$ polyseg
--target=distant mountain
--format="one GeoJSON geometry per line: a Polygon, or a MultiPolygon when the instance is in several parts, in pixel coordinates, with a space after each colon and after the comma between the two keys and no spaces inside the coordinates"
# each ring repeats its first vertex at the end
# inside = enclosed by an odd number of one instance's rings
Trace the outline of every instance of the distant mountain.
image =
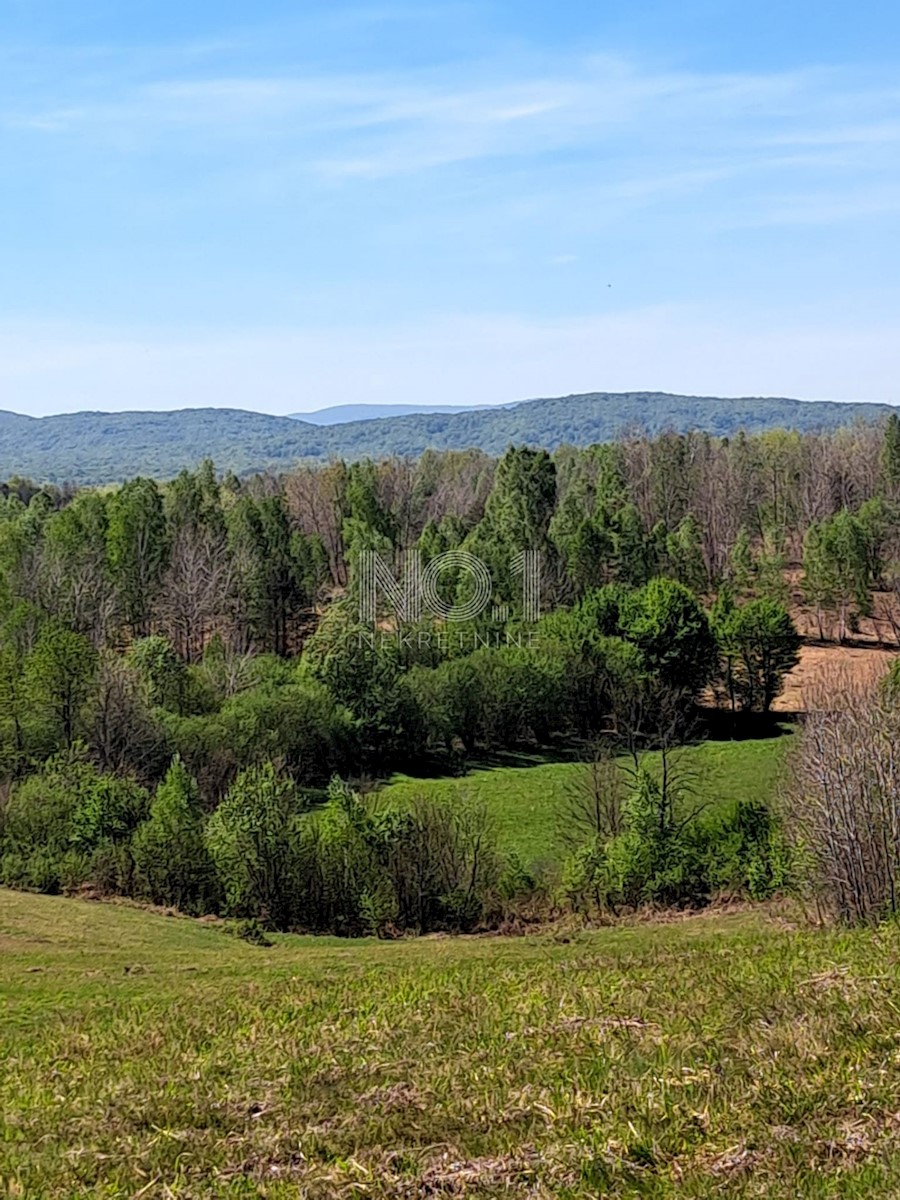
{"type": "Polygon", "coordinates": [[[610,440],[629,430],[648,432],[703,430],[720,437],[778,427],[803,431],[835,428],[858,421],[878,421],[894,410],[888,405],[797,401],[783,398],[728,399],[640,392],[619,394],[599,393],[526,401],[513,406],[462,410],[455,413],[431,412],[320,425],[303,420],[231,409],[188,409],[169,412],[76,413],[38,419],[0,411],[0,479],[18,475],[55,482],[104,483],[144,474],[166,479],[210,456],[219,468],[242,474],[265,469],[286,470],[301,460],[389,455],[417,456],[427,449],[476,448],[497,455],[514,443],[555,448],[565,443],[581,445],[610,440]]]}
{"type": "Polygon", "coordinates": [[[453,406],[394,404],[371,404],[363,403],[333,406],[307,413],[290,414],[292,419],[300,420],[317,425],[332,425],[367,420],[421,414],[445,414],[466,411],[468,406],[453,406]]]}

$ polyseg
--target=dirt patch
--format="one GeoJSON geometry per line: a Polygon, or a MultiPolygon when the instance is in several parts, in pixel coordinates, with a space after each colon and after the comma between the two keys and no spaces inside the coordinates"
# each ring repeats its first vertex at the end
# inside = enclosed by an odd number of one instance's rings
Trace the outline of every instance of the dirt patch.
{"type": "Polygon", "coordinates": [[[786,678],[784,689],[773,705],[773,711],[788,713],[804,712],[809,708],[810,695],[828,689],[831,682],[836,686],[843,681],[866,682],[883,677],[899,654],[897,649],[877,646],[803,645],[800,650],[799,663],[786,678]]]}
{"type": "MultiPolygon", "coordinates": [[[[885,648],[900,647],[900,607],[895,593],[875,591],[871,595],[871,614],[867,616],[855,613],[851,627],[844,630],[845,638],[854,644],[885,648]]],[[[837,641],[841,631],[840,615],[835,611],[818,612],[804,601],[799,572],[792,579],[790,573],[788,579],[792,592],[790,606],[791,616],[801,636],[810,641],[837,641]]]]}

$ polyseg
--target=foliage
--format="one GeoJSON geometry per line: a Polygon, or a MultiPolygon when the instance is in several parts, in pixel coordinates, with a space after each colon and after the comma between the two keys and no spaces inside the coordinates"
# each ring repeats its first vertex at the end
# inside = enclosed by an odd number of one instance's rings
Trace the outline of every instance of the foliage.
{"type": "Polygon", "coordinates": [[[67,628],[59,622],[49,622],[40,632],[33,648],[24,663],[24,676],[26,688],[34,704],[47,713],[54,723],[64,744],[70,745],[76,736],[82,707],[88,695],[90,686],[97,664],[97,654],[86,637],[67,628]]]}
{"type": "Polygon", "coordinates": [[[371,933],[381,935],[406,929],[421,933],[440,929],[458,932],[472,929],[480,920],[493,916],[492,905],[496,903],[503,866],[483,810],[469,803],[449,808],[421,796],[401,808],[372,808],[345,784],[333,782],[326,808],[304,826],[301,855],[304,863],[299,915],[303,927],[346,934],[371,933]]]}
{"type": "Polygon", "coordinates": [[[830,518],[809,527],[803,546],[804,586],[808,598],[820,614],[823,607],[838,607],[840,621],[839,640],[843,640],[848,620],[850,605],[855,604],[860,613],[867,613],[870,607],[871,563],[870,545],[865,528],[853,514],[844,509],[830,518]]]}
{"type": "Polygon", "coordinates": [[[726,689],[733,709],[737,707],[749,711],[768,712],[783,686],[785,677],[796,665],[799,659],[800,639],[789,613],[776,601],[764,599],[752,600],[739,607],[734,606],[726,592],[719,597],[711,615],[713,629],[719,643],[726,689]]]}
{"type": "Polygon", "coordinates": [[[716,668],[716,646],[706,614],[695,597],[684,585],[665,578],[655,578],[643,587],[624,596],[621,602],[618,626],[620,635],[635,645],[641,652],[646,668],[662,687],[694,694],[710,680],[716,668]]]}
{"type": "Polygon", "coordinates": [[[117,846],[124,850],[123,885],[130,871],[127,846],[131,833],[146,813],[147,793],[127,778],[102,774],[87,760],[81,747],[49,758],[40,771],[14,788],[3,809],[0,821],[0,882],[52,892],[95,880],[97,862],[92,864],[92,856],[104,854],[106,847],[117,846]]]}

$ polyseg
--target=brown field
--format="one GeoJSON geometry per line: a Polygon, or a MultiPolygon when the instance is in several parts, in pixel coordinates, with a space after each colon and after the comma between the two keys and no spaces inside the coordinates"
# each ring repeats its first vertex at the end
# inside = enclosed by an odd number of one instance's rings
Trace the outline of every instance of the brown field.
{"type": "Polygon", "coordinates": [[[799,663],[786,679],[784,690],[772,706],[775,711],[789,713],[806,711],[815,706],[814,696],[834,690],[848,682],[876,679],[884,675],[898,654],[897,648],[859,645],[807,644],[801,647],[799,663]]]}

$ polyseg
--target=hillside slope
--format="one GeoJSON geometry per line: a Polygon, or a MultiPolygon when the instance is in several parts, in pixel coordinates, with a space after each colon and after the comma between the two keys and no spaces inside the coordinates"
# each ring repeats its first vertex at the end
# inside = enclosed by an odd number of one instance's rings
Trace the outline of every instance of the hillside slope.
{"type": "Polygon", "coordinates": [[[270,468],[284,471],[302,459],[421,454],[425,449],[478,448],[497,455],[513,443],[527,443],[551,449],[566,443],[583,445],[612,439],[624,431],[638,429],[651,435],[666,430],[703,430],[718,436],[780,427],[805,431],[881,419],[893,410],[887,405],[815,402],[778,398],[727,399],[638,392],[621,394],[599,393],[526,401],[515,406],[402,416],[321,426],[296,419],[232,409],[197,408],[169,412],[77,413],[35,419],[8,412],[0,413],[0,479],[16,475],[57,482],[104,483],[142,474],[165,478],[210,456],[220,469],[244,473],[270,468]]]}
{"type": "Polygon", "coordinates": [[[319,1197],[551,1197],[592,1200],[599,1196],[862,1198],[896,1196],[900,1165],[896,1012],[900,983],[895,934],[890,928],[852,932],[797,927],[780,912],[719,913],[596,931],[541,931],[525,937],[361,941],[276,936],[266,948],[226,936],[222,927],[115,906],[0,891],[0,1100],[5,1122],[0,1174],[14,1196],[59,1200],[118,1196],[319,1197]]]}

